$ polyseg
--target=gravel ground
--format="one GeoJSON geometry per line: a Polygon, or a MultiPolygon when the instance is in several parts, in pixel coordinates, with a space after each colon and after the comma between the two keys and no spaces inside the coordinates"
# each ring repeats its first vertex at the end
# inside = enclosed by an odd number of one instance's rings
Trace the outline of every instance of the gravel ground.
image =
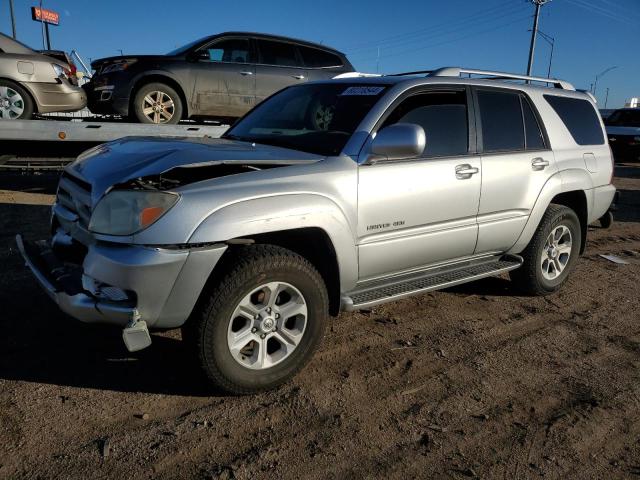
{"type": "Polygon", "coordinates": [[[489,279],[440,292],[427,294],[333,319],[320,352],[295,380],[276,391],[249,397],[227,397],[211,392],[190,363],[177,331],[154,334],[152,348],[135,354],[126,353],[117,329],[79,324],[59,313],[23,267],[12,238],[18,232],[44,239],[56,178],[9,175],[0,176],[0,260],[2,264],[0,334],[0,478],[402,478],[638,478],[640,465],[640,165],[618,166],[615,182],[624,195],[612,229],[590,228],[587,250],[563,290],[547,298],[515,297],[506,278],[489,279]],[[629,264],[619,266],[598,256],[607,252],[628,260],[629,264]]]}

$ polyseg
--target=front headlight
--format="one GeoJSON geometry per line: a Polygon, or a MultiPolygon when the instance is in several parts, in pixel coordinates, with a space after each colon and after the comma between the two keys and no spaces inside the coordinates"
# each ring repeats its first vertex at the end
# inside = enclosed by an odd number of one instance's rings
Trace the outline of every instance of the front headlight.
{"type": "Polygon", "coordinates": [[[102,69],[100,73],[103,74],[116,72],[125,70],[137,61],[134,59],[128,59],[126,60],[120,60],[106,66],[102,69]]]}
{"type": "Polygon", "coordinates": [[[123,190],[110,192],[98,203],[91,217],[89,228],[91,232],[112,235],[130,235],[138,232],[153,224],[175,205],[179,198],[176,193],[160,192],[132,191],[123,190]]]}

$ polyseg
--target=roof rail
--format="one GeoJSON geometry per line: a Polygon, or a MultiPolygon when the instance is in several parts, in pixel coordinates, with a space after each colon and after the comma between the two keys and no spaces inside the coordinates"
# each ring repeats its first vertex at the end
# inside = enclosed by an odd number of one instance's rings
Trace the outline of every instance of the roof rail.
{"type": "Polygon", "coordinates": [[[555,88],[560,88],[566,90],[575,90],[574,86],[568,82],[553,78],[536,77],[524,75],[493,71],[470,69],[458,67],[446,67],[431,71],[428,76],[433,77],[447,76],[458,77],[463,74],[474,75],[482,75],[488,78],[499,79],[510,79],[532,81],[545,83],[554,85],[555,88]]]}

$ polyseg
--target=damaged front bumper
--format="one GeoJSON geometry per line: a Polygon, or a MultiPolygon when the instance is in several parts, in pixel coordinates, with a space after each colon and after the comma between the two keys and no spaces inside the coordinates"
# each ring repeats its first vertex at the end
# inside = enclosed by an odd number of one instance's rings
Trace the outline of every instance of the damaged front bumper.
{"type": "Polygon", "coordinates": [[[152,328],[173,328],[181,326],[188,318],[210,274],[227,247],[219,244],[200,248],[167,249],[134,245],[110,245],[98,244],[90,245],[80,265],[61,261],[47,242],[27,242],[18,234],[15,241],[27,265],[43,289],[62,311],[83,322],[94,323],[106,323],[134,329],[142,322],[152,328]]]}

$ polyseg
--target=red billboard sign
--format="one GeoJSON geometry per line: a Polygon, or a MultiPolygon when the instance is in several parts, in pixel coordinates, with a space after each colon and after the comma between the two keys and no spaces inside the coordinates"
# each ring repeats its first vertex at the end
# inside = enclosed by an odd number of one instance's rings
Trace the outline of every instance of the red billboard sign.
{"type": "Polygon", "coordinates": [[[42,22],[54,25],[59,25],[59,13],[50,10],[44,9],[37,7],[31,7],[32,15],[32,19],[35,21],[42,22]]]}

